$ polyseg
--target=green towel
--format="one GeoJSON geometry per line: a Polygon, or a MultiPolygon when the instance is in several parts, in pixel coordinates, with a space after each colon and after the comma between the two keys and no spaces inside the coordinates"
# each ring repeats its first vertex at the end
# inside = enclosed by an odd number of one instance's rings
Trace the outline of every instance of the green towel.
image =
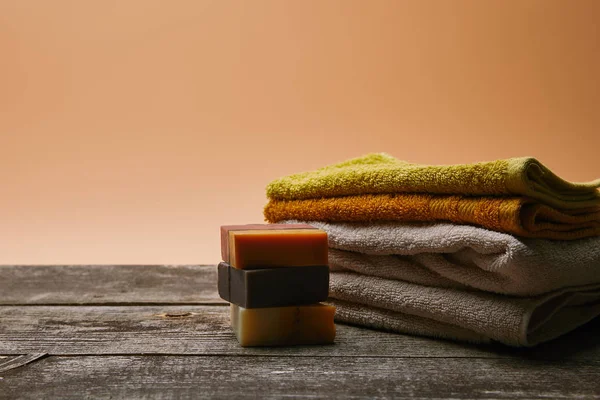
{"type": "Polygon", "coordinates": [[[534,158],[526,157],[459,165],[420,165],[398,160],[386,153],[374,153],[336,164],[327,166],[314,171],[295,174],[275,180],[267,186],[267,195],[270,199],[281,200],[293,200],[365,194],[398,193],[422,193],[480,195],[517,195],[529,197],[558,208],[570,209],[600,206],[600,179],[586,183],[574,183],[563,180],[534,158]]]}

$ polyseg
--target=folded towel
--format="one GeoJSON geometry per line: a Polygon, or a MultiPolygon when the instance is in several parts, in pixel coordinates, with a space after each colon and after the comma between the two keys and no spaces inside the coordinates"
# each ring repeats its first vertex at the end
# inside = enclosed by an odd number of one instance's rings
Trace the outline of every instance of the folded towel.
{"type": "Polygon", "coordinates": [[[516,195],[525,196],[560,209],[566,209],[596,207],[600,205],[600,179],[587,183],[572,183],[561,179],[534,158],[516,158],[471,164],[439,166],[413,164],[398,160],[385,153],[368,155],[325,167],[312,172],[299,173],[275,180],[267,186],[267,194],[270,199],[291,200],[365,194],[397,193],[401,192],[476,195],[516,195]]]}
{"type": "Polygon", "coordinates": [[[273,223],[291,219],[332,222],[349,221],[449,221],[462,224],[474,224],[496,231],[512,233],[520,236],[552,239],[569,240],[600,235],[600,207],[569,210],[559,210],[530,199],[519,197],[475,197],[444,195],[414,194],[382,194],[378,195],[365,195],[299,200],[270,200],[263,210],[266,220],[273,223]]]}
{"type": "Polygon", "coordinates": [[[538,239],[519,239],[513,236],[473,226],[444,223],[410,224],[395,222],[359,223],[330,223],[311,221],[306,223],[324,230],[328,233],[330,252],[329,262],[332,270],[346,269],[364,274],[442,287],[466,288],[520,296],[533,296],[564,288],[600,283],[600,237],[568,241],[554,241],[538,239]]]}
{"type": "Polygon", "coordinates": [[[570,331],[600,315],[600,284],[563,290],[536,297],[524,298],[505,296],[486,293],[437,288],[351,273],[333,272],[330,277],[330,296],[336,308],[336,320],[381,329],[386,329],[398,332],[474,342],[496,341],[513,346],[532,346],[555,338],[570,331]]]}

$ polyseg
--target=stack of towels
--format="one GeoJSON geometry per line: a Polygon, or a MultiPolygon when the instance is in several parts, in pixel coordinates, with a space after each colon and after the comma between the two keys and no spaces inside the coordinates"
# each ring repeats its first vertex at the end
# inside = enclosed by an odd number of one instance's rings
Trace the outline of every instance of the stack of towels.
{"type": "Polygon", "coordinates": [[[385,154],[370,154],[310,172],[296,174],[272,181],[266,189],[269,201],[264,210],[265,220],[274,223],[306,223],[327,231],[329,239],[330,300],[337,308],[337,321],[399,332],[481,343],[495,341],[514,346],[532,346],[557,337],[589,321],[600,313],[600,179],[590,183],[574,183],[562,180],[534,158],[517,158],[472,164],[439,166],[411,164],[385,154]]]}

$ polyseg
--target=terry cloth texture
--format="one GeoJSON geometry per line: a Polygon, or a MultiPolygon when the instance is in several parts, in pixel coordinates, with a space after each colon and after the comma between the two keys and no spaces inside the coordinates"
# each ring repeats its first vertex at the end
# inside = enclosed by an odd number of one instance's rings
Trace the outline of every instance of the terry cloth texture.
{"type": "Polygon", "coordinates": [[[444,223],[411,224],[391,222],[365,223],[328,223],[312,221],[306,223],[326,231],[330,250],[329,261],[331,270],[348,270],[362,274],[432,286],[486,291],[517,296],[534,296],[564,288],[600,283],[600,237],[588,238],[575,241],[555,241],[536,239],[519,239],[514,236],[473,226],[444,223]]]}
{"type": "Polygon", "coordinates": [[[600,205],[600,179],[586,183],[571,183],[560,178],[534,158],[518,158],[460,165],[419,165],[398,160],[384,153],[376,153],[321,168],[315,171],[296,174],[275,180],[267,186],[267,195],[270,199],[283,200],[293,200],[366,194],[399,193],[419,193],[481,195],[515,195],[528,197],[559,209],[568,209],[596,207],[600,205]]]}
{"type": "Polygon", "coordinates": [[[600,315],[600,285],[567,289],[536,297],[521,298],[498,295],[482,292],[475,292],[438,288],[345,272],[332,272],[330,278],[330,296],[335,307],[337,321],[406,333],[473,342],[497,341],[511,346],[532,346],[555,338],[568,332],[600,315]]]}
{"type": "Polygon", "coordinates": [[[392,222],[364,223],[330,223],[311,221],[306,223],[328,232],[330,251],[330,299],[337,306],[336,317],[338,321],[399,332],[475,342],[497,341],[512,346],[531,346],[557,337],[587,322],[600,314],[600,237],[567,242],[532,239],[518,239],[513,236],[472,226],[443,223],[405,224],[392,222]]]}
{"type": "Polygon", "coordinates": [[[448,221],[460,224],[473,224],[497,231],[510,233],[525,237],[532,237],[562,240],[571,240],[600,235],[600,207],[561,210],[542,204],[535,200],[521,197],[475,197],[451,195],[407,194],[406,193],[394,194],[365,195],[299,200],[270,200],[263,210],[267,221],[273,223],[291,219],[332,222],[351,221],[369,222],[374,221],[448,221]]]}

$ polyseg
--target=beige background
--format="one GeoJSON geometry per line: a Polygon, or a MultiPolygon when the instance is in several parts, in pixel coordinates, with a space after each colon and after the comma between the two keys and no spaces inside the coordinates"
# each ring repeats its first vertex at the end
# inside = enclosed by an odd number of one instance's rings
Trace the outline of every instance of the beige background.
{"type": "Polygon", "coordinates": [[[0,263],[214,263],[219,261],[218,227],[222,224],[261,222],[265,186],[271,179],[379,150],[410,161],[436,164],[469,162],[527,155],[535,156],[566,179],[582,181],[600,177],[600,1],[503,0],[443,1],[292,1],[0,0],[0,263]]]}

